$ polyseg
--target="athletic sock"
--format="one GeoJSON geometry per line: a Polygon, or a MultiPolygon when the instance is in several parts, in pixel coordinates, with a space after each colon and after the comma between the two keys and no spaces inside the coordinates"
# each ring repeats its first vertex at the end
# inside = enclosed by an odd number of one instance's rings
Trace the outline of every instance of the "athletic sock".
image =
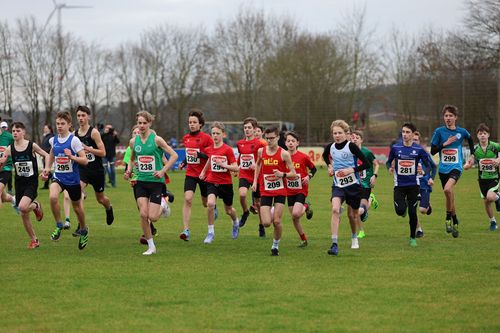
{"type": "Polygon", "coordinates": [[[454,215],[456,214],[452,215],[453,223],[454,224],[458,224],[458,220],[456,215],[454,215]]]}
{"type": "Polygon", "coordinates": [[[155,248],[155,244],[154,243],[153,238],[149,238],[151,239],[147,239],[148,246],[151,250],[151,248],[155,248]]]}
{"type": "Polygon", "coordinates": [[[418,226],[417,231],[423,231],[421,227],[419,227],[418,226]]]}
{"type": "Polygon", "coordinates": [[[337,243],[338,241],[338,236],[336,235],[332,235],[332,241],[333,243],[337,243]]]}
{"type": "Polygon", "coordinates": [[[279,244],[280,240],[273,239],[273,243],[272,247],[273,249],[277,249],[279,248],[279,244]]]}
{"type": "Polygon", "coordinates": [[[495,217],[491,217],[493,218],[490,218],[490,222],[496,222],[496,218],[495,217]]]}
{"type": "Polygon", "coordinates": [[[238,219],[236,219],[232,221],[234,226],[239,225],[239,223],[238,219]]]}
{"type": "Polygon", "coordinates": [[[356,233],[352,233],[351,236],[352,239],[357,238],[357,234],[356,233]]]}
{"type": "Polygon", "coordinates": [[[56,224],[57,228],[58,228],[62,229],[63,227],[63,223],[61,222],[56,222],[56,224]]]}
{"type": "Polygon", "coordinates": [[[213,235],[214,231],[214,225],[208,225],[208,233],[212,233],[213,235]]]}

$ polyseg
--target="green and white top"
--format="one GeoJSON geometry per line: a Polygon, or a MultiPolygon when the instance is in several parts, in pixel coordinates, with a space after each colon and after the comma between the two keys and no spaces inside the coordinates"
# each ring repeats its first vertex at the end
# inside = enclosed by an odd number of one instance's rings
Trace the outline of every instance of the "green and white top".
{"type": "Polygon", "coordinates": [[[493,161],[497,158],[500,151],[500,144],[492,141],[488,141],[486,148],[484,151],[480,144],[475,145],[474,154],[475,159],[478,164],[478,175],[479,179],[497,179],[499,176],[499,168],[494,166],[493,161]]]}
{"type": "Polygon", "coordinates": [[[156,135],[152,132],[148,137],[145,143],[142,142],[140,135],[136,136],[134,144],[134,150],[136,163],[138,171],[137,181],[152,182],[159,182],[164,183],[165,177],[159,178],[154,177],[153,174],[156,171],[160,171],[163,167],[163,163],[162,159],[163,155],[163,150],[156,145],[155,140],[156,135]]]}

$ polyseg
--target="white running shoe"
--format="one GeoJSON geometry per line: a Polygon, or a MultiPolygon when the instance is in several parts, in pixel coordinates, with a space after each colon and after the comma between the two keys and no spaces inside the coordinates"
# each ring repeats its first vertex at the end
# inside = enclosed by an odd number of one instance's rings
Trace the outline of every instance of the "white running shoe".
{"type": "Polygon", "coordinates": [[[162,197],[161,201],[162,213],[162,217],[168,218],[171,214],[171,210],[169,205],[164,197],[162,197]]]}
{"type": "Polygon", "coordinates": [[[211,244],[213,241],[215,237],[214,233],[208,233],[204,241],[205,244],[211,244]]]}
{"type": "Polygon", "coordinates": [[[63,229],[66,230],[70,229],[71,228],[71,224],[69,220],[68,222],[67,219],[63,225],[63,229]]]}
{"type": "Polygon", "coordinates": [[[351,250],[352,249],[359,249],[359,245],[358,238],[352,238],[351,250]]]}
{"type": "Polygon", "coordinates": [[[147,248],[149,249],[141,254],[147,256],[154,254],[156,254],[156,248],[154,247],[152,248],[147,248]]]}

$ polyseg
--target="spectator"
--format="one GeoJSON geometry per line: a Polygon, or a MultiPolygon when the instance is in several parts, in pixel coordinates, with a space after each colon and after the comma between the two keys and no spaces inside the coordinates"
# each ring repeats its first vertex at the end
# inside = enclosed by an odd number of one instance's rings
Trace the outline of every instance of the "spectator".
{"type": "Polygon", "coordinates": [[[112,187],[116,187],[115,167],[116,151],[116,146],[120,141],[118,136],[118,132],[115,130],[111,124],[105,124],[104,131],[102,135],[102,140],[104,143],[106,152],[106,156],[103,159],[103,164],[105,168],[109,178],[109,183],[111,183],[112,187]]]}
{"type": "MultiPolygon", "coordinates": [[[[52,126],[48,124],[44,126],[43,131],[43,138],[42,140],[41,147],[45,152],[50,153],[51,147],[49,140],[53,137],[54,137],[54,132],[52,126]]],[[[49,189],[49,183],[52,177],[52,173],[50,172],[48,176],[48,178],[44,183],[44,187],[43,185],[42,189],[49,189]]]]}

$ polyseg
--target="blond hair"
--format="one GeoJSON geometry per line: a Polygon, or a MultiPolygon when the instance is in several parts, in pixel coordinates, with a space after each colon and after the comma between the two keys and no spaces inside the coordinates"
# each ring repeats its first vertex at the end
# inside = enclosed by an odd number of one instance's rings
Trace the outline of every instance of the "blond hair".
{"type": "Polygon", "coordinates": [[[137,121],[139,117],[143,117],[148,123],[152,123],[154,121],[155,117],[155,116],[149,113],[148,111],[142,110],[143,111],[139,111],[136,115],[136,119],[137,121]]]}
{"type": "Polygon", "coordinates": [[[346,122],[343,120],[336,120],[332,122],[330,128],[333,133],[333,127],[339,127],[343,129],[345,133],[348,133],[350,131],[350,127],[347,122],[346,122]]]}
{"type": "Polygon", "coordinates": [[[219,129],[223,132],[225,132],[225,126],[222,122],[216,121],[212,123],[211,128],[211,129],[215,128],[219,129]]]}

